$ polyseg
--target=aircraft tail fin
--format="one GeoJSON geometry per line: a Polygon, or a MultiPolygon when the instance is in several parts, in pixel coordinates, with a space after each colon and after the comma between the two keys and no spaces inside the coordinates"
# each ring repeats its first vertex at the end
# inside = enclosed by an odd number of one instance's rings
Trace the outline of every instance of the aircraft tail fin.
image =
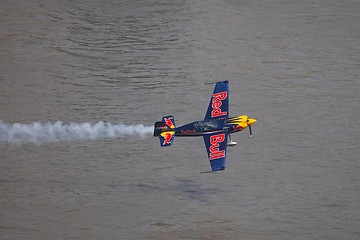
{"type": "Polygon", "coordinates": [[[175,133],[174,128],[175,130],[175,121],[173,116],[164,116],[161,122],[156,122],[154,128],[154,132],[153,136],[159,136],[160,142],[160,144],[162,147],[169,146],[173,143],[175,133]]]}

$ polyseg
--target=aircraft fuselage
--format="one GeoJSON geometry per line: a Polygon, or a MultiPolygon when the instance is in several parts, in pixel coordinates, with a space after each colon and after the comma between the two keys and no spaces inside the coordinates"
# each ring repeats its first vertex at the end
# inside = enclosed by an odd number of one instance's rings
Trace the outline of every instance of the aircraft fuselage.
{"type": "Polygon", "coordinates": [[[237,117],[229,118],[225,119],[207,120],[196,121],[191,123],[174,128],[173,131],[175,131],[175,136],[190,137],[197,136],[201,136],[218,132],[226,130],[230,134],[240,131],[247,127],[248,125],[252,124],[254,120],[245,116],[239,116],[237,117]],[[251,121],[251,123],[248,122],[251,121]]]}

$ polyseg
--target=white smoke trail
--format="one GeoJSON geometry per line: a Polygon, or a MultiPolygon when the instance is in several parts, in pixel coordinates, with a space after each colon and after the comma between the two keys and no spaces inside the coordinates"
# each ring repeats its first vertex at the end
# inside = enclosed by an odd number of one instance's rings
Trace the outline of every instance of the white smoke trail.
{"type": "Polygon", "coordinates": [[[46,142],[68,141],[75,140],[90,140],[111,138],[112,139],[129,136],[134,136],[143,138],[148,135],[152,134],[153,130],[153,126],[145,126],[141,124],[135,125],[112,124],[110,123],[100,121],[94,124],[86,123],[76,123],[64,124],[60,121],[53,123],[42,123],[36,122],[29,124],[13,123],[15,124],[5,124],[0,119],[0,143],[12,143],[21,144],[29,142],[40,144],[46,142]]]}

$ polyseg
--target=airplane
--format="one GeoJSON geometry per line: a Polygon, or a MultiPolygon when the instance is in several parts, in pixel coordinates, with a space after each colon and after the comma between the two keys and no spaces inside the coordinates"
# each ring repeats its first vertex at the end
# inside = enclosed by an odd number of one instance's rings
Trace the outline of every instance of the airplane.
{"type": "Polygon", "coordinates": [[[255,123],[257,120],[244,115],[229,118],[229,83],[226,79],[225,81],[217,82],[214,89],[204,120],[197,121],[176,127],[174,116],[164,116],[160,122],[156,122],[154,126],[154,132],[153,136],[159,137],[161,147],[171,146],[175,136],[182,137],[188,137],[203,136],[212,171],[218,171],[225,170],[226,160],[227,146],[235,146],[237,143],[231,140],[230,134],[241,131],[248,127],[250,133],[250,137],[252,137],[252,132],[251,125],[255,123]]]}

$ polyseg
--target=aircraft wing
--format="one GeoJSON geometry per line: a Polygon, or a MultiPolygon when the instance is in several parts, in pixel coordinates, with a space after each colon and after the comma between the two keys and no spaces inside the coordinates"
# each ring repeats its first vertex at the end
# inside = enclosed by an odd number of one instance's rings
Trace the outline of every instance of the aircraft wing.
{"type": "Polygon", "coordinates": [[[229,92],[228,81],[224,81],[216,83],[210,102],[208,108],[207,112],[205,116],[205,120],[217,119],[222,118],[228,118],[229,114],[229,92]]]}
{"type": "Polygon", "coordinates": [[[203,136],[210,163],[212,171],[218,171],[223,170],[225,169],[226,161],[226,157],[227,143],[228,135],[227,131],[221,131],[206,135],[203,136]]]}

